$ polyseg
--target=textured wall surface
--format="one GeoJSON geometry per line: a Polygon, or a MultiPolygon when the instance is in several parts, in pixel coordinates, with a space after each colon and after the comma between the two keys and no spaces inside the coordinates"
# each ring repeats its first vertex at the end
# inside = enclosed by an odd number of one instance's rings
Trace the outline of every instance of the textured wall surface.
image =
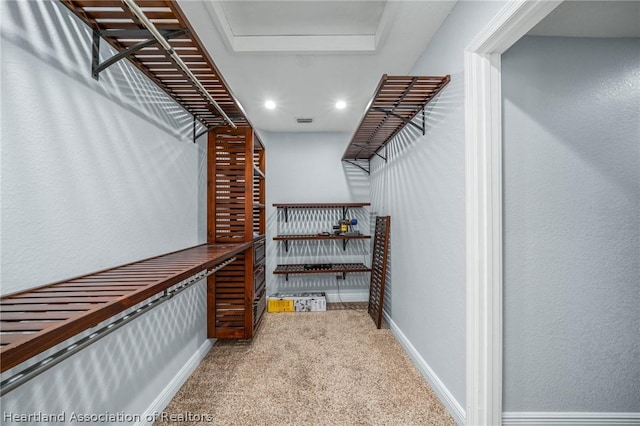
{"type": "Polygon", "coordinates": [[[391,315],[393,320],[462,408],[465,404],[465,347],[465,223],[464,74],[463,50],[476,35],[502,7],[502,2],[458,2],[412,70],[413,75],[451,75],[451,82],[427,109],[427,128],[425,137],[408,127],[393,141],[388,150],[389,160],[386,164],[376,158],[371,176],[371,197],[374,210],[391,215],[393,256],[391,294],[391,315]]]}
{"type": "Polygon", "coordinates": [[[14,415],[38,413],[64,414],[66,422],[7,422],[2,424],[58,425],[70,424],[71,415],[96,415],[108,413],[124,413],[131,416],[132,421],[116,422],[87,422],[83,424],[135,424],[139,420],[144,424],[146,412],[163,391],[169,382],[190,360],[206,340],[206,282],[201,282],[98,341],[2,397],[0,415],[7,413],[14,415]]]}
{"type": "MultiPolygon", "coordinates": [[[[341,217],[341,210],[301,210],[292,212],[290,223],[284,223],[283,217],[278,221],[277,210],[272,205],[276,203],[369,202],[369,183],[366,174],[349,166],[343,166],[341,158],[351,135],[342,133],[271,133],[265,132],[260,134],[267,147],[267,283],[269,293],[292,291],[326,291],[333,301],[339,288],[344,301],[368,300],[368,274],[347,274],[347,279],[338,281],[333,274],[291,275],[286,282],[284,276],[276,276],[272,273],[278,263],[307,263],[354,262],[370,264],[369,240],[349,242],[346,252],[339,241],[307,241],[291,242],[288,253],[284,248],[284,243],[273,241],[272,237],[280,233],[314,233],[331,230],[331,226],[341,217]]],[[[369,208],[353,210],[360,223],[361,233],[369,234],[369,208]]]]}
{"type": "Polygon", "coordinates": [[[504,411],[551,411],[640,412],[640,308],[640,58],[639,39],[598,39],[525,37],[503,55],[504,141],[504,411]]]}
{"type": "Polygon", "coordinates": [[[202,198],[197,198],[203,182],[198,171],[205,157],[203,148],[189,141],[191,119],[144,77],[124,61],[101,73],[100,82],[90,77],[91,34],[86,27],[57,2],[2,2],[2,206],[2,293],[5,294],[195,245],[201,240],[202,226],[198,227],[202,198]]]}
{"type": "MultiPolygon", "coordinates": [[[[1,273],[2,293],[5,294],[195,245],[205,240],[206,158],[204,145],[191,142],[191,117],[124,61],[110,68],[96,81],[90,77],[91,33],[57,1],[1,2],[2,92],[1,273]]],[[[206,341],[205,310],[205,287],[200,284],[129,324],[6,395],[2,400],[3,410],[18,413],[98,413],[123,411],[135,415],[144,411],[206,341]]]]}

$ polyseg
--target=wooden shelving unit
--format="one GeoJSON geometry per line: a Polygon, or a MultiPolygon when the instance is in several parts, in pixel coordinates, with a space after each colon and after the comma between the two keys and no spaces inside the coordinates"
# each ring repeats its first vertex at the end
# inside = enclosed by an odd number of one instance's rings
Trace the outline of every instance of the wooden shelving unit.
{"type": "MultiPolygon", "coordinates": [[[[207,244],[143,260],[16,293],[0,297],[0,308],[2,312],[0,348],[0,368],[2,372],[14,367],[99,324],[132,307],[149,301],[151,297],[165,293],[179,284],[190,277],[205,272],[219,264],[241,256],[250,247],[250,243],[232,244],[207,244]]],[[[227,270],[223,267],[218,273],[227,270]]]]}
{"type": "Polygon", "coordinates": [[[340,240],[363,239],[369,239],[372,237],[369,235],[326,235],[304,234],[300,234],[298,235],[279,235],[273,238],[275,240],[285,241],[304,240],[340,240]]]}
{"type": "Polygon", "coordinates": [[[370,203],[274,203],[273,206],[284,211],[285,218],[285,222],[288,221],[288,213],[289,209],[316,209],[320,208],[325,209],[332,209],[334,208],[341,209],[344,218],[348,212],[349,208],[358,208],[368,206],[370,206],[370,203]]]}
{"type": "Polygon", "coordinates": [[[276,241],[284,241],[285,246],[285,250],[288,251],[289,245],[289,241],[317,240],[343,240],[343,250],[346,250],[347,242],[351,240],[371,239],[371,235],[329,235],[307,234],[301,234],[295,235],[278,235],[272,238],[276,241]]]}
{"type": "Polygon", "coordinates": [[[377,156],[387,160],[378,152],[408,124],[424,135],[426,127],[425,106],[450,82],[450,76],[389,76],[384,74],[357,129],[343,155],[342,161],[352,164],[369,173],[370,158],[377,156]],[[421,120],[415,120],[420,112],[422,112],[421,120]]]}
{"type": "Polygon", "coordinates": [[[266,232],[266,156],[266,149],[257,134],[254,134],[253,163],[253,174],[254,178],[253,183],[253,225],[254,235],[264,236],[266,232]]]}
{"type": "Polygon", "coordinates": [[[251,338],[261,319],[266,303],[264,242],[265,226],[265,176],[266,154],[263,144],[250,126],[234,128],[228,127],[218,127],[209,133],[208,152],[208,240],[215,243],[238,242],[254,242],[252,248],[243,253],[234,263],[208,279],[208,336],[216,338],[251,338]]]}
{"type": "Polygon", "coordinates": [[[277,208],[328,208],[359,207],[370,206],[370,203],[274,203],[273,206],[277,208]]]}
{"type": "Polygon", "coordinates": [[[385,289],[387,274],[388,256],[391,216],[382,216],[376,218],[372,260],[372,269],[370,279],[368,312],[374,321],[379,330],[382,324],[385,289]]]}
{"type": "MultiPolygon", "coordinates": [[[[322,264],[278,264],[273,273],[277,275],[284,275],[287,282],[290,274],[324,274],[328,273],[341,274],[345,278],[347,273],[362,272],[369,272],[372,270],[362,263],[324,263],[322,264]]],[[[343,241],[343,249],[346,250],[347,242],[351,240],[359,240],[370,239],[371,235],[319,234],[280,234],[273,237],[273,241],[282,241],[285,246],[285,250],[288,251],[290,241],[322,241],[339,240],[343,241]]],[[[350,208],[362,208],[370,205],[370,203],[274,203],[273,206],[283,211],[285,223],[289,221],[289,209],[337,209],[341,210],[342,218],[346,219],[350,208]]]]}
{"type": "MultiPolygon", "coordinates": [[[[198,38],[176,1],[166,0],[136,1],[140,14],[128,2],[108,0],[60,0],[63,4],[89,26],[93,33],[92,51],[86,52],[92,59],[92,76],[98,80],[101,72],[122,59],[127,59],[194,117],[194,142],[200,135],[208,133],[208,202],[207,241],[212,244],[245,243],[265,237],[265,148],[255,133],[241,106],[232,93],[215,64],[198,38]],[[100,56],[100,43],[104,40],[116,50],[116,55],[103,60],[100,56]],[[206,128],[201,134],[196,134],[196,119],[206,128]]],[[[210,337],[247,338],[252,336],[264,292],[255,295],[257,271],[261,265],[255,261],[254,249],[248,249],[226,268],[208,278],[208,333],[210,337]]]]}
{"type": "Polygon", "coordinates": [[[256,133],[254,133],[254,138],[252,162],[253,180],[253,202],[252,217],[253,235],[255,239],[253,248],[254,260],[252,283],[253,291],[252,308],[253,330],[256,330],[266,310],[266,248],[265,244],[266,222],[266,150],[264,145],[256,133]]]}
{"type": "MultiPolygon", "coordinates": [[[[59,0],[93,30],[93,52],[86,53],[93,58],[92,71],[94,78],[98,79],[100,72],[111,64],[125,58],[146,75],[205,126],[209,129],[228,124],[222,115],[202,92],[193,83],[168,52],[159,45],[140,19],[134,15],[128,7],[120,1],[106,0],[59,0]],[[104,40],[118,52],[116,56],[100,63],[99,53],[100,40],[104,40]]],[[[166,0],[146,0],[137,2],[143,12],[168,41],[172,48],[202,84],[208,95],[214,99],[222,110],[237,126],[249,126],[250,122],[213,61],[194,31],[176,1],[166,0]]]]}
{"type": "Polygon", "coordinates": [[[315,274],[330,273],[334,274],[339,273],[345,277],[347,273],[364,272],[369,272],[372,270],[362,263],[328,263],[323,267],[317,267],[309,268],[304,264],[294,264],[278,265],[274,271],[275,274],[285,275],[287,281],[290,274],[315,274]]]}

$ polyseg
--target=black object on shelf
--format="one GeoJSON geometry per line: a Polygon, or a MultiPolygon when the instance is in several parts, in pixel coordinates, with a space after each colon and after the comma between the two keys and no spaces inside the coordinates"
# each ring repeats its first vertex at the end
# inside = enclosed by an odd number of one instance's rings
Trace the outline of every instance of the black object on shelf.
{"type": "Polygon", "coordinates": [[[289,274],[307,274],[330,273],[338,273],[342,274],[343,279],[345,278],[347,273],[362,272],[369,272],[372,270],[362,263],[329,263],[325,264],[284,264],[278,265],[274,271],[274,274],[286,275],[284,279],[288,281],[289,274]],[[306,268],[310,265],[322,265],[322,268],[306,268]]]}
{"type": "Polygon", "coordinates": [[[305,270],[312,270],[331,269],[332,267],[332,265],[327,263],[323,264],[305,264],[304,267],[305,270]]]}

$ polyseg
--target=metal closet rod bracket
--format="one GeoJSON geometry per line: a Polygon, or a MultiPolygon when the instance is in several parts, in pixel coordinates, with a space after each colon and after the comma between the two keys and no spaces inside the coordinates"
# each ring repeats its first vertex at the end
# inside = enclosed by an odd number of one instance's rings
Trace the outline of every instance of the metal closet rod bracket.
{"type": "MultiPolygon", "coordinates": [[[[128,58],[136,52],[148,47],[159,44],[159,41],[155,39],[150,31],[145,29],[110,29],[106,30],[93,30],[92,58],[92,76],[95,80],[99,80],[99,73],[123,59],[128,58]],[[101,38],[106,37],[142,37],[140,36],[149,38],[140,42],[120,52],[115,54],[100,64],[100,48],[101,38]]],[[[161,35],[167,40],[190,34],[190,29],[179,29],[175,30],[160,30],[161,35]]],[[[196,115],[193,115],[193,143],[196,143],[197,139],[211,130],[211,128],[207,128],[199,133],[196,133],[196,115]]]]}
{"type": "MultiPolygon", "coordinates": [[[[105,69],[121,60],[129,57],[136,52],[144,48],[159,44],[159,41],[155,39],[150,31],[145,29],[136,30],[124,29],[109,29],[107,30],[93,30],[92,57],[92,76],[95,80],[99,80],[99,74],[105,69]],[[121,38],[130,37],[141,37],[139,36],[148,37],[148,39],[140,42],[126,49],[115,54],[100,64],[100,42],[102,37],[117,37],[121,38]]],[[[187,29],[179,29],[175,30],[165,30],[161,31],[162,36],[167,40],[186,35],[191,32],[187,29]]]]}
{"type": "Polygon", "coordinates": [[[221,116],[233,129],[237,129],[237,126],[231,119],[188,67],[163,36],[161,31],[156,28],[156,27],[134,0],[121,0],[151,33],[174,62],[181,68],[184,73],[201,94],[214,106],[221,116]]]}
{"type": "Polygon", "coordinates": [[[288,207],[283,207],[284,211],[285,224],[286,223],[288,223],[288,207]]]}
{"type": "Polygon", "coordinates": [[[357,167],[365,172],[365,173],[370,174],[370,162],[368,162],[369,169],[367,169],[356,162],[358,160],[354,161],[346,159],[343,159],[342,161],[357,167]]]}
{"type": "MultiPolygon", "coordinates": [[[[193,117],[193,143],[196,143],[199,138],[214,130],[219,127],[221,127],[217,125],[207,126],[201,122],[195,114],[191,113],[193,117]],[[196,132],[196,120],[204,127],[200,132],[196,132]]],[[[232,119],[242,120],[242,117],[236,116],[232,116],[232,119]]]]}
{"type": "Polygon", "coordinates": [[[213,127],[207,127],[200,132],[196,134],[195,119],[195,115],[194,117],[194,128],[193,143],[196,143],[197,139],[206,134],[212,130],[213,130],[213,127]]]}
{"type": "MultiPolygon", "coordinates": [[[[373,107],[372,109],[383,113],[388,116],[392,116],[399,119],[404,123],[412,126],[421,131],[424,136],[426,132],[425,117],[425,110],[423,106],[422,111],[422,126],[420,126],[413,121],[405,118],[400,115],[396,114],[394,111],[379,107],[373,107]]],[[[355,145],[358,146],[360,145],[355,145]]]]}
{"type": "Polygon", "coordinates": [[[196,144],[198,139],[202,136],[206,134],[216,128],[216,126],[212,126],[208,127],[200,121],[199,121],[197,117],[194,113],[193,116],[193,143],[196,144]],[[199,132],[197,132],[197,122],[199,122],[204,129],[199,132]]]}
{"type": "Polygon", "coordinates": [[[387,158],[378,153],[379,149],[378,150],[374,150],[368,147],[367,145],[357,144],[354,143],[353,146],[356,146],[370,153],[379,157],[385,161],[385,163],[387,162],[387,158]]]}
{"type": "MultiPolygon", "coordinates": [[[[196,143],[197,139],[206,134],[220,126],[212,126],[206,127],[201,131],[198,133],[196,133],[196,127],[195,123],[196,117],[194,114],[194,122],[193,139],[193,143],[196,143]]],[[[242,119],[242,117],[232,116],[232,118],[239,119],[237,120],[242,119]]]]}

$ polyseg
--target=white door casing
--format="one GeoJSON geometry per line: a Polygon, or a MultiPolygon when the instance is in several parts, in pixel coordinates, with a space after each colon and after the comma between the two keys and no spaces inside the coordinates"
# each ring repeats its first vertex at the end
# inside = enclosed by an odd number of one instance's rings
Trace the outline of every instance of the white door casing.
{"type": "Polygon", "coordinates": [[[519,0],[509,2],[470,44],[465,51],[465,105],[466,247],[467,314],[466,411],[465,419],[467,425],[500,425],[502,421],[502,210],[502,136],[501,55],[562,2],[560,1],[519,0]]]}

